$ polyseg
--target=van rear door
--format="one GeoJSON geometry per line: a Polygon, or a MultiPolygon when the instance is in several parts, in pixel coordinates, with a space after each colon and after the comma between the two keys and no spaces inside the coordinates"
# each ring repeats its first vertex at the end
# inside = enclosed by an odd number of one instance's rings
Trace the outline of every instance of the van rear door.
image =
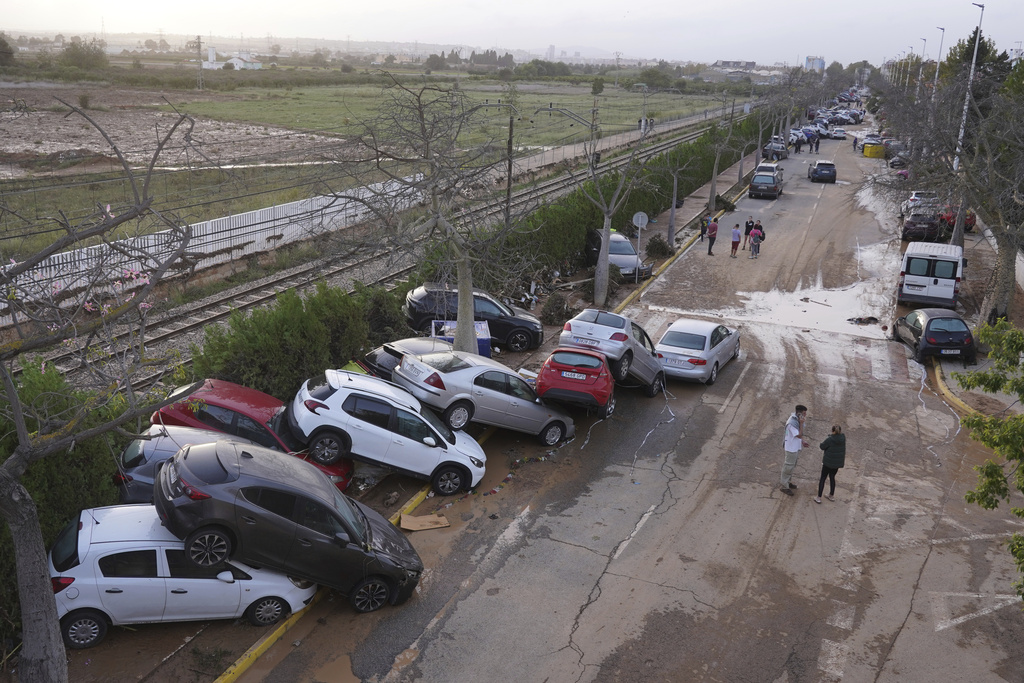
{"type": "Polygon", "coordinates": [[[959,282],[958,261],[941,258],[931,259],[931,267],[928,282],[928,296],[949,301],[955,302],[958,294],[957,287],[959,282]]]}

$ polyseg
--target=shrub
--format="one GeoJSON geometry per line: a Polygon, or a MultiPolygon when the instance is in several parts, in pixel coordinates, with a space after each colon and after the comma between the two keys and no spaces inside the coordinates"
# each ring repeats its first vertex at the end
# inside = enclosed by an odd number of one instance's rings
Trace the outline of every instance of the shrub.
{"type": "Polygon", "coordinates": [[[539,317],[542,323],[546,325],[562,325],[576,314],[576,310],[570,305],[567,297],[561,291],[556,291],[549,296],[542,307],[539,317]]]}
{"type": "Polygon", "coordinates": [[[673,247],[669,245],[664,235],[659,232],[653,235],[646,241],[645,252],[648,257],[656,259],[666,258],[673,255],[675,251],[673,247]]]}

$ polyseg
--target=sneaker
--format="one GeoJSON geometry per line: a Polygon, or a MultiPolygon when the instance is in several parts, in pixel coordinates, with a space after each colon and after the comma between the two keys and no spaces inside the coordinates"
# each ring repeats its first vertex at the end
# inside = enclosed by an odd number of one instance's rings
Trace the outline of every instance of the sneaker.
{"type": "Polygon", "coordinates": [[[825,496],[829,501],[833,501],[833,503],[835,499],[833,495],[827,495],[825,496]]]}
{"type": "Polygon", "coordinates": [[[794,496],[793,492],[789,489],[784,487],[780,487],[780,490],[787,495],[792,496],[794,496]]]}
{"type": "Polygon", "coordinates": [[[797,485],[793,484],[795,483],[790,482],[788,485],[788,488],[791,489],[797,489],[797,485]]]}
{"type": "Polygon", "coordinates": [[[819,504],[821,503],[821,499],[822,498],[818,497],[813,498],[813,499],[815,503],[819,504]]]}
{"type": "Polygon", "coordinates": [[[756,257],[753,255],[748,256],[749,259],[752,259],[756,257]]]}

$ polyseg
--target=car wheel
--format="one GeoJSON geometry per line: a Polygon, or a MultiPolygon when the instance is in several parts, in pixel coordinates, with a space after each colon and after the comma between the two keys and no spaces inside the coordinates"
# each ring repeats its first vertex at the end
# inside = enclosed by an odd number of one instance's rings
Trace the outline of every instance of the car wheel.
{"type": "Polygon", "coordinates": [[[524,330],[514,330],[507,339],[506,344],[509,351],[516,352],[520,352],[528,350],[530,346],[531,338],[529,334],[524,330]]]}
{"type": "Polygon", "coordinates": [[[554,446],[563,440],[565,433],[565,426],[560,422],[553,422],[546,427],[539,435],[541,443],[546,446],[554,446]]]}
{"type": "Polygon", "coordinates": [[[472,419],[474,412],[473,405],[467,401],[457,401],[447,408],[443,414],[444,421],[450,429],[457,431],[461,430],[466,427],[472,419]]]}
{"type": "Polygon", "coordinates": [[[898,332],[897,324],[894,322],[891,328],[891,338],[896,341],[900,341],[900,338],[898,332]]]}
{"type": "Polygon", "coordinates": [[[308,451],[310,457],[317,463],[321,465],[330,465],[348,456],[351,447],[347,436],[331,431],[322,431],[314,436],[309,444],[308,451]]]}
{"type": "Polygon", "coordinates": [[[714,384],[717,379],[718,373],[718,363],[714,363],[709,376],[705,382],[705,384],[709,386],[714,384]]]}
{"type": "Polygon", "coordinates": [[[914,359],[919,363],[924,364],[925,358],[919,344],[914,345],[914,359]]]}
{"type": "Polygon", "coordinates": [[[225,561],[230,557],[232,546],[230,537],[222,530],[211,527],[197,529],[188,535],[184,543],[188,560],[195,566],[206,568],[213,567],[225,561]]]}
{"type": "Polygon", "coordinates": [[[615,380],[621,382],[626,380],[629,374],[632,359],[631,354],[626,352],[620,360],[613,363],[612,368],[613,376],[615,380]]]}
{"type": "Polygon", "coordinates": [[[655,397],[664,390],[664,377],[662,373],[658,373],[654,380],[648,385],[644,387],[645,395],[651,398],[655,397]]]}
{"type": "Polygon", "coordinates": [[[92,647],[103,640],[108,630],[108,622],[106,618],[101,612],[86,609],[73,612],[65,616],[60,623],[63,639],[67,647],[73,649],[83,649],[92,647]]]}
{"type": "Polygon", "coordinates": [[[602,419],[606,419],[610,417],[614,412],[616,401],[613,393],[609,398],[607,403],[603,406],[601,408],[599,412],[599,417],[602,419]]]}
{"type": "Polygon", "coordinates": [[[467,482],[467,478],[463,470],[457,466],[453,465],[445,465],[438,469],[432,478],[432,486],[435,492],[440,495],[447,496],[453,495],[462,490],[467,482]]]}
{"type": "Polygon", "coordinates": [[[738,340],[733,354],[732,359],[739,359],[741,342],[738,340]]]}
{"type": "Polygon", "coordinates": [[[288,604],[280,598],[270,596],[262,598],[252,603],[245,611],[245,616],[251,624],[258,627],[273,625],[282,619],[289,610],[288,604]]]}
{"type": "Polygon", "coordinates": [[[367,613],[377,610],[390,600],[391,589],[390,585],[385,579],[378,577],[367,577],[357,583],[350,593],[349,599],[352,606],[358,613],[367,613]]]}

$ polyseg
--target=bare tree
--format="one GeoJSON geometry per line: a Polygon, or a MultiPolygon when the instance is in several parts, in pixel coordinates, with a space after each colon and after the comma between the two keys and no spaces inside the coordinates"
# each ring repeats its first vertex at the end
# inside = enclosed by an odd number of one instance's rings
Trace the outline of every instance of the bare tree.
{"type": "MultiPolygon", "coordinates": [[[[14,428],[17,443],[0,465],[0,514],[9,527],[14,544],[23,633],[18,669],[19,681],[53,683],[67,680],[66,658],[48,573],[47,557],[35,503],[20,480],[31,463],[71,449],[77,443],[120,428],[147,414],[164,399],[161,393],[140,384],[139,375],[165,372],[176,363],[174,358],[153,356],[144,346],[147,299],[175,261],[186,251],[192,229],[153,209],[150,182],[157,158],[175,135],[188,136],[192,121],[182,115],[160,138],[147,170],[140,178],[115,144],[84,111],[63,103],[102,132],[121,165],[133,193],[129,205],[116,208],[98,207],[91,216],[74,223],[61,212],[49,219],[61,235],[42,250],[2,268],[0,278],[6,295],[0,313],[11,320],[16,337],[0,345],[0,377],[3,387],[0,409],[14,428]],[[71,354],[70,365],[77,369],[76,385],[88,399],[57,410],[47,396],[25,403],[20,395],[17,372],[32,354],[40,354],[58,347],[71,354]],[[75,279],[64,283],[52,276],[36,277],[52,255],[87,244],[98,245],[75,279]],[[157,236],[140,234],[155,223],[165,229],[157,236]],[[134,238],[113,241],[113,234],[134,231],[134,238]],[[111,417],[96,422],[95,415],[102,408],[111,417]]],[[[0,252],[0,261],[9,258],[0,252]]]]}

